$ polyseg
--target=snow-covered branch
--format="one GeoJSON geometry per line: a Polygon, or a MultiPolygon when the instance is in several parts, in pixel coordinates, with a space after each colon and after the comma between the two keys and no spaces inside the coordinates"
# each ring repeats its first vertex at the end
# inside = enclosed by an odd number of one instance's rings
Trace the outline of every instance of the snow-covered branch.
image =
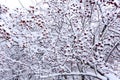
{"type": "Polygon", "coordinates": [[[40,76],[40,78],[46,78],[59,76],[65,76],[63,75],[70,76],[74,76],[72,75],[77,76],[81,76],[79,75],[84,76],[89,76],[102,80],[107,80],[107,78],[103,76],[98,75],[93,73],[88,72],[86,73],[72,72],[70,73],[59,73],[51,74],[44,76],[40,76]]]}

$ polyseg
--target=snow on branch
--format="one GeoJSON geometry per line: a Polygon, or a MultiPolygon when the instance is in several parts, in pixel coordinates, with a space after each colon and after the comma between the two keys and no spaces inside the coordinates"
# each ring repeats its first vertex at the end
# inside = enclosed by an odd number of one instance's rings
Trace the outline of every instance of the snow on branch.
{"type": "Polygon", "coordinates": [[[110,31],[114,32],[118,34],[120,34],[120,31],[113,29],[107,29],[110,31]]]}
{"type": "Polygon", "coordinates": [[[44,76],[40,76],[40,78],[46,78],[50,77],[61,76],[65,75],[69,76],[74,75],[79,76],[77,75],[85,76],[89,76],[97,78],[101,80],[107,80],[107,78],[103,76],[99,75],[89,72],[85,73],[76,72],[72,72],[70,73],[59,73],[51,74],[44,76]]]}

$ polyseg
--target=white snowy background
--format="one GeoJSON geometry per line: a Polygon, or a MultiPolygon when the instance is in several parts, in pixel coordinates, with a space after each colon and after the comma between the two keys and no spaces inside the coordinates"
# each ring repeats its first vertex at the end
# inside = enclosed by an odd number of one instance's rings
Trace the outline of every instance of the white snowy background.
{"type": "Polygon", "coordinates": [[[40,0],[0,0],[0,3],[5,5],[11,9],[20,8],[22,8],[21,4],[18,2],[21,2],[25,8],[27,8],[31,5],[36,5],[36,3],[42,1],[40,0]]]}

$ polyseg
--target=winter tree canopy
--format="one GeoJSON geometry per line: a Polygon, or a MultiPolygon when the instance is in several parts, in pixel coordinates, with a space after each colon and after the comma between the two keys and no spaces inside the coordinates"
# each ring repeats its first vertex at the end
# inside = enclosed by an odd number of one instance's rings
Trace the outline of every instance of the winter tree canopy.
{"type": "Polygon", "coordinates": [[[44,0],[39,2],[35,5],[28,8],[22,7],[23,8],[10,9],[4,5],[0,4],[0,80],[120,80],[120,0],[44,0]]]}

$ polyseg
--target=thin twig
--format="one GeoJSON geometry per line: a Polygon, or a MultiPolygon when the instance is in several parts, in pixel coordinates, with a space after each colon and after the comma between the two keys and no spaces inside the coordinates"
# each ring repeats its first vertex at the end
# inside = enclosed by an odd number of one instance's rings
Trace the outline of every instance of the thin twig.
{"type": "Polygon", "coordinates": [[[105,62],[107,62],[110,56],[114,50],[119,44],[119,43],[118,41],[108,54],[107,58],[106,58],[105,62]]]}

